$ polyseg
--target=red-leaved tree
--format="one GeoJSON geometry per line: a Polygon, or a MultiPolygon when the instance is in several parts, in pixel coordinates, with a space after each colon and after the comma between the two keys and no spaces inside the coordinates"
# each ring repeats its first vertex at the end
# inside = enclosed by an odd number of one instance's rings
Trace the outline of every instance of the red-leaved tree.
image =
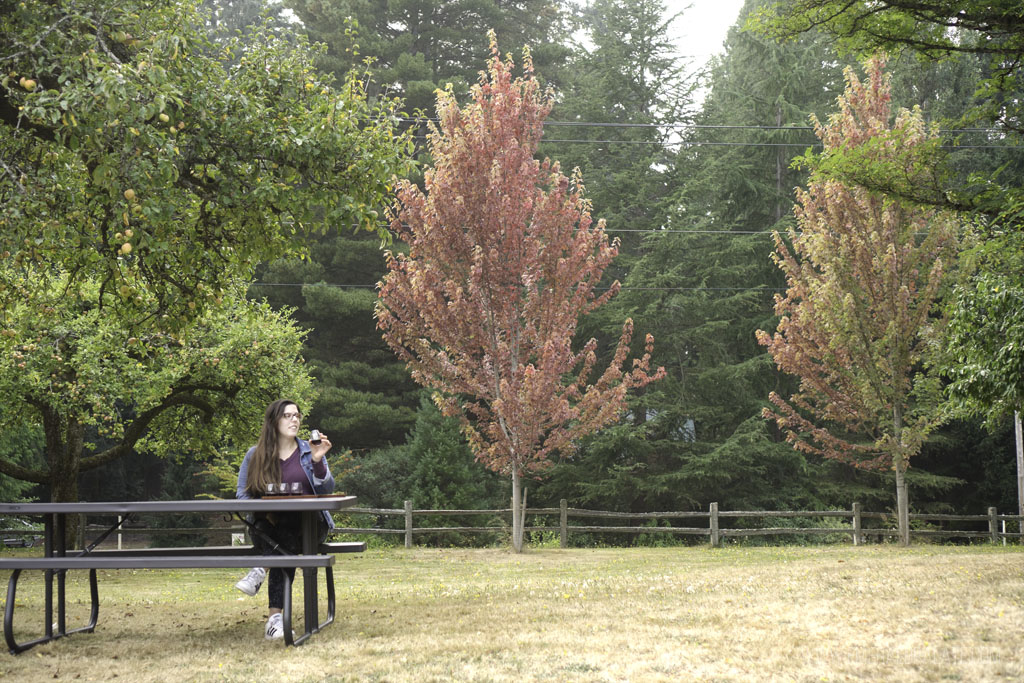
{"type": "Polygon", "coordinates": [[[887,168],[887,175],[925,182],[935,170],[922,163],[928,146],[937,144],[936,134],[925,126],[920,110],[901,110],[891,124],[889,81],[881,58],[866,61],[867,80],[863,83],[847,68],[847,90],[838,100],[839,110],[825,125],[814,122],[825,152],[812,162],[812,174],[806,190],[798,190],[795,210],[798,227],[789,231],[790,248],[777,232],[775,261],[787,276],[786,296],[776,295],[775,311],[782,317],[774,335],[758,330],[758,341],[767,347],[780,369],[800,377],[799,391],[787,401],[772,392],[773,410],[765,409],[765,417],[775,420],[795,448],[867,468],[891,469],[895,473],[900,540],[909,543],[908,496],[904,473],[929,431],[939,423],[937,381],[923,368],[928,327],[937,324],[935,305],[957,246],[954,216],[830,178],[826,171],[837,157],[855,158],[866,167],[887,168]]]}
{"type": "Polygon", "coordinates": [[[391,228],[409,247],[409,254],[388,253],[388,272],[380,285],[376,316],[385,341],[406,362],[416,382],[434,390],[434,400],[445,414],[458,416],[478,461],[512,478],[513,548],[522,551],[525,503],[522,481],[548,467],[554,454],[567,451],[581,437],[619,419],[629,391],[663,376],[663,370],[648,374],[653,338],[647,335],[645,354],[624,371],[632,336],[632,322],[627,320],[611,363],[593,379],[597,343],[592,339],[577,353],[570,347],[580,316],[603,303],[618,290],[618,283],[598,298],[593,290],[618,249],[605,235],[603,220],[594,225],[578,174],[571,183],[550,160],[533,159],[552,100],[534,79],[529,52],[524,50],[524,77],[512,78],[513,62],[501,60],[492,34],[491,57],[468,106],[460,110],[451,92],[438,93],[438,126],[431,130],[428,143],[433,166],[424,172],[425,193],[409,180],[399,183],[397,201],[390,214],[391,228]]]}

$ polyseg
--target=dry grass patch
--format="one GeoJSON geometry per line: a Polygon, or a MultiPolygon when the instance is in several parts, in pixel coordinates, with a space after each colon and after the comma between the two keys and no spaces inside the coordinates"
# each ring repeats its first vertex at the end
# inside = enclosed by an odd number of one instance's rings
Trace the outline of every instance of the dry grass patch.
{"type": "MultiPolygon", "coordinates": [[[[244,598],[232,588],[237,573],[219,570],[110,572],[101,578],[101,616],[97,633],[76,635],[18,656],[0,655],[0,675],[15,680],[99,680],[164,681],[173,676],[187,680],[481,681],[532,680],[579,681],[854,681],[1024,681],[1024,553],[1020,548],[923,546],[905,550],[887,546],[813,548],[706,548],[534,550],[518,556],[503,550],[390,550],[340,557],[335,570],[339,611],[336,623],[294,651],[261,639],[266,597],[244,598]]],[[[27,576],[19,596],[21,622],[41,609],[41,579],[27,576]]],[[[71,592],[78,621],[85,620],[86,581],[77,578],[71,592]]]]}

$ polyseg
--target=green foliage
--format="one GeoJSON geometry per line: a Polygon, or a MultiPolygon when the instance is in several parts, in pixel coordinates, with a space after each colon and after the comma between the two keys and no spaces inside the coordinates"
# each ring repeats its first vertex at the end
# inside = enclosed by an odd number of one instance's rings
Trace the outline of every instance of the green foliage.
{"type": "MultiPolygon", "coordinates": [[[[348,494],[357,496],[360,506],[378,508],[401,509],[409,497],[405,482],[415,463],[406,444],[402,444],[373,450],[356,458],[356,467],[337,485],[348,494]]],[[[393,526],[399,522],[392,520],[393,526]]]]}
{"type": "MultiPolygon", "coordinates": [[[[832,43],[819,34],[809,33],[781,44],[741,28],[749,16],[765,4],[765,0],[748,0],[726,38],[724,54],[711,62],[707,97],[696,123],[711,127],[691,134],[694,145],[681,148],[676,163],[678,215],[673,221],[677,226],[704,229],[766,231],[779,222],[790,218],[793,201],[792,189],[807,178],[804,171],[790,167],[791,158],[816,142],[806,129],[811,114],[824,115],[842,89],[842,74],[832,43]]],[[[755,282],[774,282],[761,276],[755,282]]]]}
{"type": "MultiPolygon", "coordinates": [[[[743,507],[783,509],[825,500],[846,504],[852,499],[836,490],[848,487],[829,465],[816,464],[793,452],[758,421],[767,393],[787,384],[755,342],[754,331],[773,322],[771,294],[783,281],[768,259],[771,246],[766,231],[789,216],[793,201],[790,189],[805,176],[789,164],[792,155],[806,147],[808,114],[825,111],[841,81],[834,55],[825,42],[813,36],[781,46],[735,27],[729,30],[725,55],[711,64],[708,92],[695,122],[705,127],[682,134],[685,142],[659,181],[672,191],[656,222],[647,224],[655,231],[643,239],[630,266],[623,291],[608,306],[608,318],[629,314],[657,340],[653,358],[666,369],[666,377],[631,402],[632,420],[587,442],[582,456],[558,466],[540,493],[549,504],[563,496],[582,506],[638,511],[705,508],[712,501],[743,507]]],[[[623,196],[623,211],[638,212],[637,203],[623,196]]],[[[753,1],[743,11],[739,20],[756,5],[753,1]]]]}
{"type": "Polygon", "coordinates": [[[0,243],[4,259],[0,277],[2,347],[0,423],[8,427],[43,428],[46,458],[42,465],[0,461],[0,471],[26,480],[50,484],[56,500],[74,499],[79,474],[136,450],[184,458],[220,451],[233,454],[251,438],[266,403],[284,394],[307,403],[313,391],[299,354],[303,333],[281,313],[241,296],[257,262],[296,252],[309,234],[359,226],[380,235],[376,209],[390,192],[390,177],[407,169],[408,139],[393,129],[394,100],[369,103],[362,85],[353,78],[337,83],[312,67],[318,51],[274,21],[249,25],[245,36],[212,35],[228,16],[240,29],[262,4],[242,1],[211,17],[190,0],[166,0],[145,4],[89,0],[74,5],[4,2],[0,14],[0,243]]]}
{"type": "Polygon", "coordinates": [[[406,444],[377,450],[357,460],[357,468],[345,477],[342,486],[350,493],[360,496],[361,505],[402,508],[405,500],[412,500],[415,507],[422,509],[458,509],[491,508],[505,506],[504,479],[479,467],[462,434],[457,420],[442,415],[425,394],[421,400],[415,423],[406,444]]]}
{"type": "Polygon", "coordinates": [[[525,45],[531,45],[538,68],[547,73],[559,65],[565,53],[558,38],[564,11],[559,4],[550,0],[523,0],[513,3],[496,0],[450,0],[440,3],[428,0],[337,0],[327,3],[316,0],[287,0],[285,4],[297,14],[312,40],[325,43],[330,47],[319,61],[323,68],[340,76],[354,70],[367,72],[373,90],[383,95],[402,97],[407,111],[431,109],[434,101],[434,92],[450,84],[457,95],[464,96],[477,80],[482,56],[487,54],[487,31],[494,30],[503,44],[518,50],[525,45]]]}
{"type": "MultiPolygon", "coordinates": [[[[354,468],[338,484],[349,494],[358,496],[362,506],[402,509],[406,500],[411,500],[417,509],[493,509],[507,506],[504,478],[478,466],[462,434],[457,419],[443,416],[426,395],[422,395],[415,423],[406,444],[378,449],[356,459],[354,468]]],[[[447,533],[429,536],[416,535],[418,541],[441,545],[475,545],[492,541],[487,536],[479,534],[465,535],[447,533]]],[[[491,524],[488,520],[476,515],[465,519],[449,516],[416,516],[416,526],[478,526],[491,524]]],[[[392,528],[402,528],[402,518],[391,517],[388,523],[392,528]]]]}
{"type": "Polygon", "coordinates": [[[288,23],[282,16],[283,5],[280,0],[201,0],[209,31],[215,39],[227,39],[236,34],[249,35],[268,18],[270,26],[284,30],[288,23]]]}
{"type": "Polygon", "coordinates": [[[992,3],[985,0],[923,0],[919,2],[884,0],[880,2],[836,0],[801,0],[797,2],[773,2],[751,20],[750,25],[773,36],[787,38],[812,30],[825,32],[835,38],[844,51],[864,57],[880,51],[895,53],[910,52],[930,60],[956,59],[978,55],[986,60],[986,73],[978,82],[977,99],[968,117],[1000,122],[1010,129],[1018,128],[1021,114],[1021,100],[1002,96],[1019,89],[1019,74],[1024,54],[1024,33],[1020,29],[1024,16],[1024,7],[1013,2],[992,3]]]}
{"type": "Polygon", "coordinates": [[[684,74],[685,61],[676,55],[669,34],[672,23],[680,21],[678,14],[670,17],[662,0],[593,0],[585,4],[576,20],[582,34],[569,58],[568,77],[562,82],[539,155],[558,159],[565,169],[579,168],[596,215],[606,222],[609,233],[619,240],[619,255],[605,274],[604,281],[623,280],[639,248],[643,232],[665,226],[671,149],[665,145],[674,130],[658,126],[676,125],[689,119],[695,79],[684,74]],[[559,143],[566,138],[575,142],[559,143]]]}
{"type": "Polygon", "coordinates": [[[5,430],[41,430],[47,459],[26,466],[0,459],[0,472],[25,480],[50,485],[55,499],[74,500],[79,473],[138,450],[162,456],[203,457],[247,442],[261,422],[263,407],[282,394],[307,403],[313,391],[299,355],[303,334],[284,312],[274,312],[266,305],[244,300],[238,287],[176,334],[161,331],[135,335],[120,326],[120,321],[95,305],[98,284],[80,285],[75,295],[53,296],[54,305],[39,309],[31,300],[8,308],[4,333],[0,338],[0,388],[6,400],[0,405],[0,426],[5,430]]]}
{"type": "Polygon", "coordinates": [[[1024,287],[1019,279],[1011,277],[1009,273],[1019,273],[1024,265],[1021,252],[1006,247],[1007,238],[1003,237],[980,244],[967,259],[981,259],[987,267],[957,286],[949,305],[950,319],[946,340],[946,353],[943,363],[944,371],[952,379],[947,388],[953,410],[960,414],[982,416],[991,426],[1024,407],[1024,287]]]}
{"type": "Polygon", "coordinates": [[[0,284],[0,305],[31,298],[43,307],[60,295],[50,281],[64,278],[71,293],[83,282],[99,282],[98,303],[129,325],[177,329],[222,295],[235,277],[251,275],[254,264],[299,247],[303,233],[336,225],[355,225],[377,231],[377,209],[390,190],[390,176],[403,171],[408,140],[395,135],[390,118],[395,102],[369,105],[360,84],[352,78],[335,87],[311,66],[317,52],[295,36],[284,39],[265,27],[215,45],[207,39],[204,18],[190,0],[166,0],[145,4],[92,0],[72,5],[5,1],[0,16],[0,248],[15,267],[4,269],[0,284]]]}
{"type": "MultiPolygon", "coordinates": [[[[21,426],[4,429],[0,429],[0,461],[7,461],[23,467],[28,467],[43,459],[41,431],[38,427],[21,426]]],[[[7,502],[16,502],[30,500],[35,498],[27,495],[33,487],[33,483],[19,479],[0,473],[0,500],[7,502]]]]}
{"type": "MultiPolygon", "coordinates": [[[[916,201],[973,213],[982,236],[992,239],[994,249],[1017,254],[1017,260],[987,262],[976,280],[960,287],[953,310],[955,336],[946,341],[950,359],[964,355],[964,368],[946,362],[953,375],[954,409],[993,418],[1011,408],[1015,399],[1008,383],[990,379],[989,372],[1006,379],[1018,371],[1020,354],[1006,353],[993,348],[988,340],[971,335],[971,330],[980,332],[986,325],[973,310],[960,305],[990,310],[1000,303],[987,300],[993,292],[1013,287],[1021,279],[1022,227],[1021,207],[1024,203],[1020,169],[1021,159],[1011,148],[1020,146],[1022,106],[1021,66],[1024,53],[1024,33],[1020,29],[1024,8],[1020,3],[957,2],[936,0],[914,3],[892,2],[839,2],[832,0],[807,0],[776,3],[751,24],[777,36],[792,36],[813,28],[834,35],[843,49],[861,52],[888,50],[946,63],[947,72],[970,78],[972,98],[955,98],[966,106],[953,114],[962,126],[993,125],[997,128],[983,137],[968,136],[964,139],[996,149],[951,155],[932,154],[932,160],[917,168],[937,173],[925,183],[907,183],[903,163],[887,169],[884,164],[864,165],[857,159],[840,154],[832,170],[840,179],[893,192],[916,201]],[[957,346],[958,339],[971,345],[966,354],[957,346]]],[[[1017,322],[1007,321],[997,333],[1007,333],[1017,322]]]]}
{"type": "Polygon", "coordinates": [[[251,288],[250,296],[265,297],[275,307],[295,307],[293,318],[310,330],[303,350],[320,395],[305,421],[329,434],[334,443],[358,451],[402,443],[414,424],[419,391],[403,366],[386,347],[376,329],[373,313],[376,298],[374,287],[384,273],[384,260],[379,241],[372,236],[346,236],[323,236],[309,244],[309,259],[280,259],[261,269],[259,283],[251,288]]]}
{"type": "MultiPolygon", "coordinates": [[[[205,479],[202,475],[203,463],[192,461],[177,466],[164,468],[161,479],[161,500],[187,500],[194,499],[206,492],[205,479]]],[[[193,514],[154,515],[147,521],[147,525],[156,528],[201,528],[209,524],[209,515],[193,514]]],[[[151,542],[152,547],[177,547],[206,545],[207,535],[200,531],[191,533],[158,533],[153,535],[151,542]]]]}
{"type": "Polygon", "coordinates": [[[983,514],[989,506],[994,506],[1003,513],[1009,513],[1018,509],[1014,433],[1012,420],[1006,420],[987,429],[975,420],[954,420],[932,435],[923,447],[915,467],[908,474],[925,471],[944,478],[951,485],[930,491],[920,489],[923,482],[911,482],[916,490],[922,490],[922,495],[917,496],[917,506],[921,511],[938,512],[958,512],[970,514],[983,514]]]}

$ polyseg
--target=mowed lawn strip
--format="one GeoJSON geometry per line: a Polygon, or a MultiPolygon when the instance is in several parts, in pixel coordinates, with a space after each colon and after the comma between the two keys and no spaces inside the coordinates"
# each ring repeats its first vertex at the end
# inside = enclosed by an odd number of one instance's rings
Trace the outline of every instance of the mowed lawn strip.
{"type": "MultiPolygon", "coordinates": [[[[214,570],[102,572],[100,624],[96,633],[72,636],[17,656],[0,654],[0,677],[12,680],[264,680],[497,681],[526,680],[593,681],[711,680],[720,681],[1024,681],[1024,550],[1015,546],[822,547],[725,548],[533,549],[519,556],[504,550],[376,550],[340,558],[335,571],[339,610],[336,623],[296,650],[262,640],[267,597],[245,598],[232,587],[239,572],[214,570]]],[[[41,632],[42,579],[38,572],[24,577],[18,599],[19,639],[41,632]]],[[[70,579],[70,626],[84,622],[88,608],[85,573],[70,579]]]]}

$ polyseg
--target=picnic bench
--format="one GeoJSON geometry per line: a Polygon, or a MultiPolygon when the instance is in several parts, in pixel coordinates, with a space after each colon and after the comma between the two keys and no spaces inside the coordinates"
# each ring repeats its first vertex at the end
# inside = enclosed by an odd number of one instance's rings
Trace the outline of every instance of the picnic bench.
{"type": "Polygon", "coordinates": [[[297,639],[292,633],[292,612],[291,581],[285,572],[283,616],[285,645],[299,645],[333,622],[335,613],[335,593],[333,577],[334,554],[365,551],[364,543],[317,543],[317,519],[322,512],[339,510],[355,504],[355,496],[288,496],[254,499],[89,503],[56,503],[0,504],[0,514],[44,517],[44,553],[42,557],[0,556],[0,570],[11,570],[4,613],[4,639],[11,653],[18,654],[36,645],[79,632],[93,632],[98,621],[99,603],[97,569],[249,568],[254,567],[303,569],[304,631],[297,639]],[[262,555],[252,545],[127,549],[97,549],[97,545],[132,515],[148,513],[204,513],[234,516],[245,521],[244,515],[253,512],[287,512],[301,512],[302,549],[299,554],[262,555]],[[14,639],[14,615],[19,577],[24,570],[44,570],[44,636],[19,643],[14,639]],[[66,622],[65,573],[72,569],[89,570],[90,616],[87,624],[68,630],[66,622]],[[67,516],[72,514],[118,516],[119,521],[104,532],[83,551],[69,551],[65,544],[67,516]],[[320,623],[317,589],[317,570],[323,568],[327,590],[327,616],[320,623]],[[54,577],[57,586],[56,617],[54,621],[54,577]]]}

